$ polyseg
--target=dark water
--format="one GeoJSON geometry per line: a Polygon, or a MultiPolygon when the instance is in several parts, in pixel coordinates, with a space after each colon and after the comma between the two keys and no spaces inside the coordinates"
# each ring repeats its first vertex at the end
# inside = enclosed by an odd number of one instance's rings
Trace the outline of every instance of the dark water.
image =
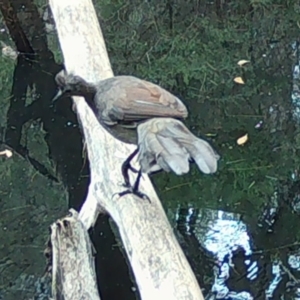
{"type": "MultiPolygon", "coordinates": [[[[299,110],[300,106],[299,26],[297,22],[300,11],[300,7],[292,1],[242,1],[238,2],[222,1],[133,1],[130,5],[124,1],[95,3],[115,74],[130,74],[159,83],[183,99],[189,108],[190,116],[187,122],[194,133],[211,141],[221,155],[220,171],[211,177],[201,175],[194,167],[188,176],[178,177],[168,174],[153,175],[153,181],[180,243],[186,254],[207,299],[300,299],[299,272],[300,264],[298,231],[300,202],[299,175],[299,110]],[[247,133],[249,138],[244,145],[238,145],[236,140],[247,133]],[[251,62],[241,67],[236,62],[245,58],[251,62]],[[241,77],[246,84],[233,83],[234,77],[241,77]]],[[[14,47],[3,21],[1,29],[2,52],[0,74],[0,125],[1,149],[11,148],[14,155],[10,158],[0,157],[0,299],[47,299],[50,284],[43,276],[45,265],[43,254],[49,224],[66,213],[68,206],[79,210],[85,197],[89,181],[89,166],[82,148],[82,137],[69,100],[62,101],[54,108],[50,101],[56,90],[53,77],[62,67],[52,19],[45,13],[47,9],[38,2],[40,18],[32,18],[34,27],[30,27],[27,20],[22,20],[29,28],[24,29],[33,46],[32,51],[24,56],[14,56],[7,46],[14,47]]],[[[138,299],[132,276],[114,235],[108,217],[102,217],[91,235],[97,250],[96,266],[103,299],[138,299]]],[[[26,4],[17,7],[20,15],[27,10],[26,4]]],[[[30,14],[36,11],[30,6],[30,14]]]]}

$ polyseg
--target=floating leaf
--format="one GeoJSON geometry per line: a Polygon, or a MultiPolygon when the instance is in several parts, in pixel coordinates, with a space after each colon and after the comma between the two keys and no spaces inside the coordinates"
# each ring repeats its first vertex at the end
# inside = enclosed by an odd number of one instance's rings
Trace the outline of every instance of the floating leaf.
{"type": "Polygon", "coordinates": [[[237,64],[240,66],[242,66],[248,63],[250,63],[250,61],[246,60],[240,60],[240,62],[239,60],[237,64]]]}
{"type": "Polygon", "coordinates": [[[8,150],[3,150],[5,151],[0,151],[0,155],[6,155],[7,158],[10,158],[12,155],[12,151],[8,150]]]}
{"type": "Polygon", "coordinates": [[[241,77],[235,77],[234,79],[234,83],[235,82],[239,84],[245,84],[245,83],[241,77]]]}
{"type": "Polygon", "coordinates": [[[218,135],[215,133],[209,133],[205,134],[207,137],[215,137],[218,135]]]}
{"type": "Polygon", "coordinates": [[[245,135],[237,139],[237,144],[240,145],[244,145],[248,140],[248,134],[245,134],[245,135]]]}

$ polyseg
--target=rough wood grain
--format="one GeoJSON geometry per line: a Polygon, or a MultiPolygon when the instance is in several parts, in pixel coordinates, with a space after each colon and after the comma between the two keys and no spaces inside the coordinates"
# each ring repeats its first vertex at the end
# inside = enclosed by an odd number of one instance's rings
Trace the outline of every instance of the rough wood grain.
{"type": "MultiPolygon", "coordinates": [[[[126,196],[120,199],[116,197],[112,199],[113,194],[123,189],[119,184],[122,180],[121,171],[121,163],[135,148],[124,144],[115,139],[100,126],[91,110],[82,98],[74,97],[78,117],[82,125],[87,148],[91,171],[91,181],[88,194],[79,216],[87,228],[93,225],[98,215],[100,207],[109,213],[117,225],[137,282],[142,299],[169,299],[204,299],[195,277],[175,237],[159,200],[147,175],[141,181],[141,190],[147,193],[151,200],[151,204],[131,195],[126,196]]],[[[113,76],[103,37],[91,0],[50,0],[50,4],[54,17],[67,71],[81,76],[88,81],[95,82],[102,78],[113,76]]]]}
{"type": "Polygon", "coordinates": [[[97,287],[96,275],[94,267],[94,260],[92,252],[92,245],[88,234],[84,226],[80,220],[76,211],[71,208],[68,216],[58,220],[51,225],[51,234],[47,249],[45,250],[51,260],[52,276],[52,296],[54,300],[62,299],[67,300],[76,300],[83,299],[90,300],[100,300],[100,298],[97,287]]]}

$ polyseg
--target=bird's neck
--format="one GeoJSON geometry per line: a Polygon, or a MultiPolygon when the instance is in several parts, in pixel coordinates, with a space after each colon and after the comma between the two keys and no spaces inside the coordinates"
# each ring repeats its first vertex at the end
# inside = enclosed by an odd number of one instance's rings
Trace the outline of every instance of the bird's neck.
{"type": "Polygon", "coordinates": [[[83,81],[84,82],[79,82],[81,83],[77,85],[77,90],[78,94],[76,95],[84,97],[86,102],[88,105],[94,112],[97,116],[97,112],[94,99],[97,92],[96,84],[90,83],[83,81]]]}
{"type": "Polygon", "coordinates": [[[97,91],[96,86],[96,85],[92,83],[82,82],[77,86],[77,91],[79,96],[82,96],[91,99],[93,99],[97,91]]]}

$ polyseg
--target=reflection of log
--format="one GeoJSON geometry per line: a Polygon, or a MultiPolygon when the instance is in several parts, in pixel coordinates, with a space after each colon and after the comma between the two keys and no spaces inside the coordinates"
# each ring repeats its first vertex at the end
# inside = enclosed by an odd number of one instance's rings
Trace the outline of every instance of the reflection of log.
{"type": "Polygon", "coordinates": [[[49,262],[52,268],[52,296],[54,300],[59,299],[69,300],[84,299],[95,300],[100,299],[98,292],[94,267],[94,260],[92,256],[92,245],[87,231],[78,217],[78,213],[74,210],[70,208],[70,215],[67,216],[57,221],[51,225],[51,235],[49,243],[49,249],[47,249],[48,255],[52,258],[52,262],[49,262]]]}
{"type": "MultiPolygon", "coordinates": [[[[142,299],[204,299],[195,277],[173,233],[159,200],[147,175],[141,182],[140,188],[151,198],[151,203],[129,195],[120,199],[112,197],[114,193],[123,190],[118,183],[122,181],[121,164],[134,148],[116,140],[100,126],[94,114],[82,98],[74,97],[77,113],[82,126],[90,161],[91,179],[87,198],[79,214],[81,220],[87,229],[94,224],[98,216],[100,207],[109,213],[117,225],[137,282],[142,299]]],[[[50,4],[56,24],[67,71],[83,77],[88,81],[93,82],[113,76],[104,41],[91,0],[50,0],[50,4]]]]}
{"type": "Polygon", "coordinates": [[[20,24],[15,8],[13,4],[10,0],[2,0],[0,3],[0,9],[2,13],[6,25],[10,33],[10,35],[15,44],[18,51],[20,52],[30,54],[28,53],[33,53],[33,50],[26,36],[23,31],[23,29],[20,24]]]}

